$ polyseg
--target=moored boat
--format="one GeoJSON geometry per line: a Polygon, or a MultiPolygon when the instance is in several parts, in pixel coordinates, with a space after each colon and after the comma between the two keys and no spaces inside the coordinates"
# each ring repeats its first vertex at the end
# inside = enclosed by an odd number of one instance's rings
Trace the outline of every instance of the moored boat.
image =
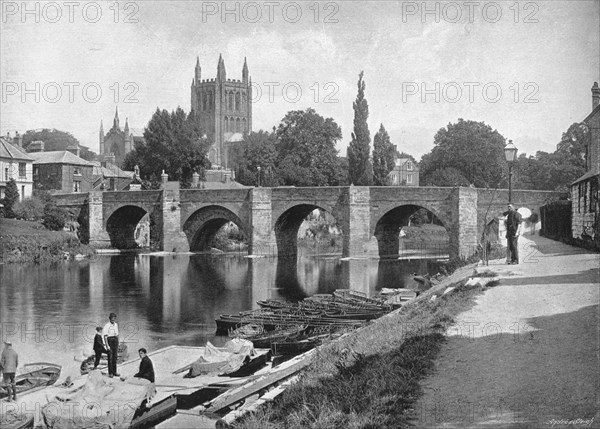
{"type": "MultiPolygon", "coordinates": [[[[53,384],[57,381],[60,376],[62,368],[60,365],[46,362],[24,364],[25,372],[15,377],[15,387],[17,392],[17,396],[24,394],[33,392],[53,384]]],[[[0,386],[0,398],[4,398],[8,396],[8,392],[6,387],[4,384],[0,386]]]]}

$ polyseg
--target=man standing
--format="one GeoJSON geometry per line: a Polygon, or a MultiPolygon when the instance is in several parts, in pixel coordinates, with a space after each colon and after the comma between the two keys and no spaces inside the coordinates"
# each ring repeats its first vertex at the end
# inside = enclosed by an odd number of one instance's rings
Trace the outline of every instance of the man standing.
{"type": "Polygon", "coordinates": [[[144,348],[140,348],[138,352],[141,359],[139,367],[139,372],[134,375],[134,377],[148,379],[151,383],[155,383],[155,376],[152,362],[147,355],[147,350],[144,348]]]}
{"type": "Polygon", "coordinates": [[[502,214],[507,217],[506,223],[507,253],[507,264],[519,264],[518,247],[518,238],[520,234],[522,217],[515,209],[513,204],[509,202],[507,211],[502,214]]]}
{"type": "Polygon", "coordinates": [[[5,347],[0,358],[0,369],[3,373],[3,382],[6,386],[8,392],[7,401],[16,401],[17,397],[16,393],[15,378],[16,370],[18,366],[18,353],[12,348],[12,344],[9,340],[5,340],[5,347]]]}
{"type": "Polygon", "coordinates": [[[108,351],[108,369],[109,377],[120,376],[117,372],[117,368],[118,348],[119,342],[118,338],[119,334],[118,325],[116,322],[117,315],[114,313],[110,313],[109,318],[109,322],[103,327],[103,334],[105,346],[108,351]]]}

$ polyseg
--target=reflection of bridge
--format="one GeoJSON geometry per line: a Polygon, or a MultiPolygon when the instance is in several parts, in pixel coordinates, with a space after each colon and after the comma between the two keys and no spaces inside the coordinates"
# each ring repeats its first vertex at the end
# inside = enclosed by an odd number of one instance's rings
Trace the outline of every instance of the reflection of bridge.
{"type": "MultiPolygon", "coordinates": [[[[409,216],[422,207],[430,211],[446,226],[450,239],[450,256],[468,256],[474,252],[484,227],[486,216],[488,222],[505,210],[508,192],[471,188],[406,187],[376,187],[252,188],[225,190],[179,189],[177,182],[168,182],[164,189],[147,191],[97,192],[57,195],[58,204],[69,209],[84,227],[83,235],[92,245],[119,248],[135,247],[134,232],[137,224],[147,213],[150,217],[151,237],[166,251],[206,250],[218,229],[229,221],[234,222],[245,234],[249,243],[249,254],[273,254],[292,256],[297,255],[297,232],[304,218],[316,208],[323,209],[335,217],[343,233],[343,256],[357,257],[366,255],[370,240],[376,242],[380,255],[396,255],[399,248],[399,226],[407,225],[409,216]]],[[[545,191],[513,191],[513,201],[518,206],[525,206],[538,213],[540,206],[550,199],[560,197],[561,193],[545,191]]]]}

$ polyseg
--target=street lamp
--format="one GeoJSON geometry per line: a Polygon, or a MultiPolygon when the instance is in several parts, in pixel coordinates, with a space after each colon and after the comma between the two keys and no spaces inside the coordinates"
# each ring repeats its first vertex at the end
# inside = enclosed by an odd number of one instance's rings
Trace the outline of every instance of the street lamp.
{"type": "Polygon", "coordinates": [[[261,185],[261,167],[259,166],[257,167],[258,173],[258,187],[262,186],[261,185]]]}
{"type": "Polygon", "coordinates": [[[512,168],[513,164],[516,159],[518,149],[513,144],[512,140],[509,140],[509,143],[505,146],[504,151],[505,158],[508,164],[509,170],[509,195],[508,202],[512,204],[512,168]]]}

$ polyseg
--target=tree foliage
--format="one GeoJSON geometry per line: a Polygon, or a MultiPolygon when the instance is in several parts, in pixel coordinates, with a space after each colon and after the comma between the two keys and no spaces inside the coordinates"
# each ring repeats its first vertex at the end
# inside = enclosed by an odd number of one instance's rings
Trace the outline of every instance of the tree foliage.
{"type": "Polygon", "coordinates": [[[87,147],[80,144],[78,140],[73,135],[68,132],[52,129],[43,129],[41,130],[28,130],[23,136],[23,147],[26,148],[30,145],[32,141],[44,141],[44,151],[61,151],[65,150],[72,145],[79,145],[80,149],[80,157],[86,160],[91,161],[95,159],[96,154],[87,147]]]}
{"type": "Polygon", "coordinates": [[[203,177],[205,169],[211,167],[206,155],[212,143],[204,135],[198,116],[192,112],[188,115],[179,107],[170,113],[166,110],[157,109],[144,131],[145,142],[136,142],[134,150],[128,153],[123,163],[124,169],[133,170],[135,166],[139,165],[141,177],[153,183],[159,182],[163,169],[169,176],[169,180],[179,181],[183,187],[189,187],[194,172],[198,172],[203,177]]]}
{"type": "Polygon", "coordinates": [[[354,114],[354,130],[352,134],[352,138],[347,152],[349,168],[349,180],[353,185],[367,186],[372,184],[372,167],[369,159],[370,153],[370,135],[367,122],[369,113],[367,101],[365,97],[365,83],[363,80],[364,71],[361,71],[357,85],[358,89],[356,100],[353,104],[354,114]]]}
{"type": "Polygon", "coordinates": [[[33,220],[37,221],[42,219],[44,214],[44,210],[45,204],[40,198],[32,197],[16,203],[13,208],[13,212],[18,219],[29,220],[33,220]]]}
{"type": "Polygon", "coordinates": [[[305,111],[291,111],[286,114],[276,131],[277,169],[277,174],[280,184],[300,186],[337,186],[343,179],[340,160],[337,155],[336,142],[342,138],[341,129],[331,117],[326,119],[310,108],[305,111]]]}
{"type": "Polygon", "coordinates": [[[388,176],[395,166],[395,155],[396,149],[392,144],[389,136],[382,123],[379,130],[374,136],[373,153],[373,176],[374,184],[378,186],[384,186],[389,184],[389,180],[388,176]]]}
{"type": "Polygon", "coordinates": [[[430,153],[423,155],[420,165],[420,172],[422,180],[428,185],[439,186],[449,186],[448,177],[452,177],[455,182],[461,182],[464,186],[468,183],[480,188],[495,187],[506,183],[506,163],[503,151],[505,139],[502,135],[485,123],[459,119],[457,123],[449,125],[445,128],[441,128],[434,137],[434,147],[430,153]]]}
{"type": "Polygon", "coordinates": [[[276,174],[277,151],[275,146],[276,138],[275,132],[271,133],[261,130],[258,132],[254,132],[244,135],[244,140],[239,144],[233,146],[230,157],[234,171],[236,171],[236,181],[244,185],[251,186],[255,186],[259,184],[259,173],[261,186],[277,186],[278,180],[276,174]]]}
{"type": "Polygon", "coordinates": [[[10,218],[16,217],[13,209],[16,203],[18,203],[20,198],[18,188],[15,180],[12,177],[7,183],[5,189],[5,195],[1,202],[4,206],[4,213],[5,217],[10,218]]]}

